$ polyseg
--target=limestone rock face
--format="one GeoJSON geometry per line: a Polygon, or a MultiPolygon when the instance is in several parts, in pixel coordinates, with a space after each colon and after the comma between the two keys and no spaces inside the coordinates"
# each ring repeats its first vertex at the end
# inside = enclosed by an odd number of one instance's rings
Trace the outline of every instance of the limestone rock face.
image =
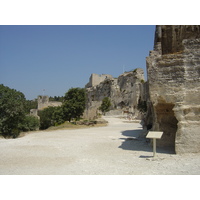
{"type": "Polygon", "coordinates": [[[194,26],[188,25],[161,25],[163,26],[158,26],[156,27],[155,44],[159,42],[163,43],[162,44],[162,54],[168,54],[173,53],[180,52],[184,50],[184,44],[181,42],[185,39],[198,39],[200,34],[200,26],[198,25],[192,25],[194,26]]]}
{"type": "Polygon", "coordinates": [[[98,116],[98,109],[100,106],[102,102],[103,98],[108,97],[110,98],[112,106],[111,107],[112,113],[116,113],[120,114],[124,111],[126,111],[130,112],[135,115],[138,114],[137,107],[138,99],[139,99],[141,95],[141,91],[143,87],[144,79],[144,73],[142,69],[138,68],[133,71],[124,73],[117,78],[112,78],[112,76],[107,76],[107,78],[103,81],[99,83],[99,84],[92,87],[87,87],[91,85],[92,84],[87,84],[86,86],[87,98],[87,103],[84,117],[89,118],[94,118],[98,116]]]}
{"type": "Polygon", "coordinates": [[[157,26],[156,29],[154,51],[151,51],[149,57],[146,58],[147,65],[149,98],[148,111],[148,118],[151,118],[151,122],[153,126],[153,130],[162,131],[164,132],[162,139],[157,141],[159,146],[174,146],[176,153],[195,152],[200,152],[200,72],[200,26],[185,26],[157,26]]]}

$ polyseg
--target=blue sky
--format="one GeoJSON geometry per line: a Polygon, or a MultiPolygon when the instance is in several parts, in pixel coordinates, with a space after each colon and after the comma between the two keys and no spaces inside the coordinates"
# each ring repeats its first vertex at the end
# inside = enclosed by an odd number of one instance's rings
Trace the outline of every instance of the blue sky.
{"type": "Polygon", "coordinates": [[[70,25],[58,26],[42,26],[0,26],[0,83],[24,93],[27,99],[36,99],[38,95],[43,94],[43,89],[45,89],[45,95],[54,96],[62,96],[72,87],[84,87],[92,73],[103,74],[110,74],[114,77],[118,77],[123,71],[123,65],[126,72],[139,67],[144,69],[146,74],[146,62],[145,58],[149,55],[149,51],[153,49],[155,26],[145,25],[140,26],[138,25],[97,26],[93,25],[87,26],[70,25]]]}

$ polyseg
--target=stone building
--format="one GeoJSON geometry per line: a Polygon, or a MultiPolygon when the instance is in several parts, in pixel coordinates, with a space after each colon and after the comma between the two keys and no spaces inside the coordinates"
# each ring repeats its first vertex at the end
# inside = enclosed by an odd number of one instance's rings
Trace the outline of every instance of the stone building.
{"type": "Polygon", "coordinates": [[[103,74],[101,75],[93,73],[93,75],[92,73],[89,80],[89,84],[88,82],[85,87],[87,88],[96,86],[100,84],[102,82],[107,79],[112,79],[113,77],[111,75],[107,74],[103,74]]]}
{"type": "Polygon", "coordinates": [[[162,139],[157,141],[159,146],[172,146],[176,153],[200,152],[200,25],[194,25],[186,26],[182,25],[170,26],[160,25],[156,26],[154,50],[150,51],[150,55],[146,58],[147,65],[148,87],[148,104],[147,123],[151,123],[153,126],[153,130],[164,132],[162,139]]]}

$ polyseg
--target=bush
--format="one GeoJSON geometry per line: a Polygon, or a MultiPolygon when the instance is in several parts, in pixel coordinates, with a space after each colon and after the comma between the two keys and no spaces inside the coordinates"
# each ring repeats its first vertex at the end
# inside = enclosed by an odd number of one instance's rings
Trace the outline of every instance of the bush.
{"type": "Polygon", "coordinates": [[[65,121],[64,117],[65,118],[62,107],[48,107],[41,111],[40,110],[38,114],[40,117],[40,129],[44,130],[45,129],[49,128],[51,126],[56,126],[61,124],[65,122],[65,121]]]}
{"type": "Polygon", "coordinates": [[[53,112],[52,119],[53,121],[52,122],[54,125],[55,126],[59,125],[65,122],[64,118],[65,118],[64,114],[63,109],[62,107],[55,107],[53,112]]]}
{"type": "Polygon", "coordinates": [[[23,120],[21,125],[20,123],[20,129],[23,131],[31,131],[38,130],[38,129],[40,125],[39,119],[37,117],[33,116],[25,116],[24,120],[23,120]]]}
{"type": "Polygon", "coordinates": [[[29,114],[31,109],[37,109],[38,103],[36,99],[34,100],[26,100],[25,105],[25,113],[28,114],[29,114]]]}
{"type": "Polygon", "coordinates": [[[44,130],[45,129],[49,128],[49,127],[54,125],[52,117],[53,117],[54,109],[54,107],[47,107],[49,108],[45,108],[44,110],[38,112],[38,114],[40,118],[40,129],[44,130]]]}
{"type": "Polygon", "coordinates": [[[107,97],[105,97],[102,101],[102,103],[100,107],[99,108],[104,114],[105,116],[105,112],[108,112],[110,110],[111,102],[109,98],[107,97]]]}

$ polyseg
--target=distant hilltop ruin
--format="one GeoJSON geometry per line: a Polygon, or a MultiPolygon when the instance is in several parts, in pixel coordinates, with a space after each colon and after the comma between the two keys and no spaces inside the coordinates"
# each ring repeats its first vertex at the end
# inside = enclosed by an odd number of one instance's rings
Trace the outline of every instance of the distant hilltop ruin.
{"type": "Polygon", "coordinates": [[[96,86],[100,84],[102,82],[107,79],[114,78],[110,75],[106,74],[99,75],[99,74],[92,73],[94,74],[91,74],[89,81],[88,85],[87,83],[85,87],[87,88],[96,86]]]}
{"type": "Polygon", "coordinates": [[[54,101],[49,101],[49,97],[47,96],[40,96],[42,95],[38,96],[38,110],[43,110],[44,108],[51,107],[55,107],[63,105],[62,104],[62,102],[54,101]]]}
{"type": "Polygon", "coordinates": [[[104,75],[92,74],[90,78],[90,82],[86,86],[87,99],[86,108],[85,112],[84,117],[89,119],[93,119],[98,117],[98,110],[102,102],[103,98],[109,97],[111,101],[111,109],[110,113],[115,113],[122,114],[124,111],[130,113],[136,117],[140,114],[137,109],[138,100],[144,98],[143,92],[144,88],[144,73],[142,69],[139,68],[132,71],[124,73],[117,78],[114,78],[110,75],[104,75]]]}
{"type": "Polygon", "coordinates": [[[37,116],[38,118],[38,111],[42,110],[49,107],[57,107],[62,105],[62,102],[54,101],[49,101],[49,96],[45,95],[39,95],[37,101],[38,101],[38,105],[37,109],[31,109],[30,111],[30,115],[37,116]]]}

